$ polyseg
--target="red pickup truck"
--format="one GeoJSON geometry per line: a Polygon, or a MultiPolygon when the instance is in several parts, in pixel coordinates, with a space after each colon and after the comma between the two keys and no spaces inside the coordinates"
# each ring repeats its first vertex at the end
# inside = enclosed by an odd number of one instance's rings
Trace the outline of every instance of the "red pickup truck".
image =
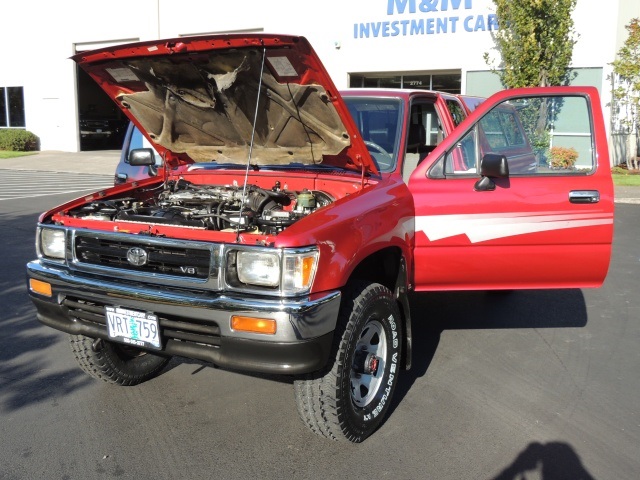
{"type": "Polygon", "coordinates": [[[472,111],[457,97],[403,89],[338,92],[310,45],[302,36],[253,35],[184,38],[117,46],[77,55],[73,60],[101,85],[154,147],[129,151],[130,165],[155,165],[154,148],[165,161],[159,175],[87,195],[41,214],[37,230],[37,259],[27,265],[29,291],[41,322],[70,334],[71,346],[80,367],[91,376],[119,385],[134,385],[158,375],[173,354],[235,369],[293,376],[299,414],[307,426],[323,437],[360,442],[373,433],[385,418],[401,370],[411,367],[412,323],[425,320],[409,310],[408,291],[590,287],[601,285],[608,270],[613,230],[613,194],[604,124],[597,90],[585,86],[510,90],[487,99],[472,111]],[[555,145],[575,149],[579,159],[573,168],[555,169],[547,159],[555,145]]]}

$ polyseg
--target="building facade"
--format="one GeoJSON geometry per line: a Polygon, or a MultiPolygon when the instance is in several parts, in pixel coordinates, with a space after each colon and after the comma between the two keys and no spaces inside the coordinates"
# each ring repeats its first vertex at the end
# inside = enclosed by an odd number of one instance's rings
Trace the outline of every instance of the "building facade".
{"type": "MultiPolygon", "coordinates": [[[[258,32],[303,35],[309,39],[339,88],[368,86],[423,88],[482,96],[487,96],[503,88],[497,76],[491,72],[483,57],[485,53],[499,61],[492,35],[498,26],[493,2],[489,0],[330,0],[312,3],[289,0],[223,2],[198,0],[112,0],[107,3],[66,0],[55,2],[24,0],[4,5],[2,9],[0,88],[0,128],[25,128],[39,136],[42,150],[76,151],[87,148],[117,148],[117,142],[89,145],[84,141],[87,128],[96,136],[102,129],[111,129],[124,119],[68,57],[80,52],[119,43],[215,33],[258,32]]],[[[608,127],[612,157],[615,163],[623,162],[636,153],[627,135],[617,127],[611,106],[612,72],[611,64],[627,36],[625,26],[631,18],[640,17],[640,1],[618,0],[605,3],[592,0],[578,0],[573,16],[577,38],[572,57],[573,84],[592,85],[599,89],[608,127]]]]}

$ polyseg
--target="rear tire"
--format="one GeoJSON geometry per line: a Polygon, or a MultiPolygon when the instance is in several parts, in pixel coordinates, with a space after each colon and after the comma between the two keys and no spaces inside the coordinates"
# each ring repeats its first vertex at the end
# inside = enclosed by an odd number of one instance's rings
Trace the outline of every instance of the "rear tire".
{"type": "Polygon", "coordinates": [[[93,346],[95,339],[80,335],[70,335],[70,341],[71,349],[81,369],[90,376],[108,383],[126,386],[138,385],[159,375],[171,358],[161,356],[140,350],[126,345],[122,345],[103,340],[99,340],[95,350],[93,346]]]}
{"type": "Polygon", "coordinates": [[[379,284],[357,283],[345,293],[341,307],[333,350],[334,360],[325,370],[294,381],[294,387],[298,411],[303,422],[318,435],[335,440],[346,440],[356,443],[362,442],[378,428],[385,417],[398,380],[402,350],[402,324],[399,308],[390,290],[379,284]]]}

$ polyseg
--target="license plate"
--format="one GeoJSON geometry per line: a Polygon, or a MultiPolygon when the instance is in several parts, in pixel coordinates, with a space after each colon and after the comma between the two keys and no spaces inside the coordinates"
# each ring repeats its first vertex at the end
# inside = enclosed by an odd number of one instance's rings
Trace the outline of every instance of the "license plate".
{"type": "Polygon", "coordinates": [[[117,307],[105,306],[107,322],[108,332],[110,338],[116,341],[135,346],[158,349],[161,349],[161,345],[159,328],[157,316],[153,314],[117,307]]]}

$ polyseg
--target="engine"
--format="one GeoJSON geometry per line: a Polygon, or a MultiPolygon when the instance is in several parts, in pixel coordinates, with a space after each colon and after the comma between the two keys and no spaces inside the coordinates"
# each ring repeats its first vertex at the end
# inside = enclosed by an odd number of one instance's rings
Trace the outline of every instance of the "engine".
{"type": "Polygon", "coordinates": [[[197,185],[181,179],[168,182],[161,191],[147,201],[141,201],[131,198],[96,201],[68,213],[74,217],[98,220],[139,222],[153,224],[163,224],[221,231],[234,231],[239,230],[244,232],[274,235],[279,233],[297,221],[320,208],[333,202],[334,198],[325,192],[304,190],[300,191],[283,190],[279,181],[270,189],[264,189],[254,185],[241,186],[217,185],[197,185]]]}

